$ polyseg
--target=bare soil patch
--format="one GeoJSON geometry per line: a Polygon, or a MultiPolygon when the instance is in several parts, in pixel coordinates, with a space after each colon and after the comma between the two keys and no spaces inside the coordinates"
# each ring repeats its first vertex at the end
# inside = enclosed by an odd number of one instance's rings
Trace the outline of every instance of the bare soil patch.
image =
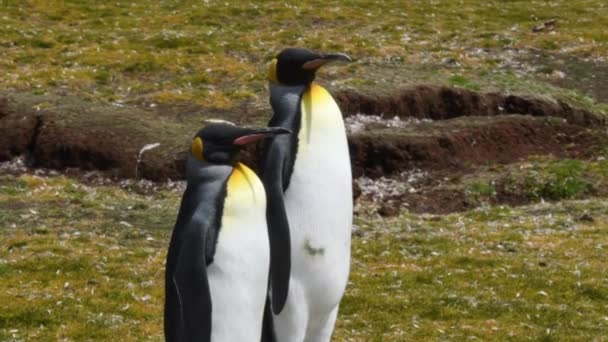
{"type": "Polygon", "coordinates": [[[464,170],[473,168],[477,164],[500,163],[509,163],[531,155],[548,154],[561,157],[583,158],[591,155],[598,138],[594,130],[583,126],[574,125],[559,119],[551,118],[538,118],[521,115],[506,115],[493,117],[464,117],[441,121],[413,125],[405,132],[389,129],[366,132],[351,136],[350,145],[354,175],[372,177],[389,176],[413,168],[429,170],[443,170],[447,169],[464,170]]]}
{"type": "MultiPolygon", "coordinates": [[[[335,96],[346,117],[357,114],[393,117],[412,121],[402,124],[394,121],[384,127],[381,120],[370,120],[371,124],[348,135],[354,176],[375,178],[395,176],[407,170],[418,169],[434,173],[461,174],[475,169],[476,165],[513,162],[531,155],[548,154],[560,157],[585,158],[591,156],[605,135],[605,118],[583,109],[574,108],[565,103],[493,93],[479,93],[461,89],[429,86],[419,86],[385,96],[366,95],[351,91],[339,91],[335,96]]],[[[40,100],[24,101],[22,97],[3,94],[0,98],[0,162],[24,155],[29,167],[62,170],[102,171],[104,175],[116,178],[140,178],[156,181],[181,179],[189,140],[202,123],[196,108],[181,117],[177,111],[165,110],[165,117],[140,108],[118,108],[107,105],[94,105],[65,98],[68,104],[45,110],[36,105],[40,100]],[[138,163],[139,150],[150,143],[159,143],[160,147],[145,152],[138,163]]],[[[417,211],[441,212],[467,209],[468,205],[460,193],[434,190],[429,192],[414,193],[398,201],[417,211]]],[[[260,120],[259,110],[241,110],[242,115],[231,115],[229,119],[250,124],[253,116],[260,120]]],[[[261,146],[254,146],[243,153],[243,158],[249,165],[256,166],[261,146]]],[[[59,104],[64,98],[51,99],[59,104]]]]}

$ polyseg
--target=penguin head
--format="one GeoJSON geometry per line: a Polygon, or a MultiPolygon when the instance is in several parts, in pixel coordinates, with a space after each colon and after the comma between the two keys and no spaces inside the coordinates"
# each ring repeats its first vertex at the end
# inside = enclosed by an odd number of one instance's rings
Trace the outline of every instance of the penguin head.
{"type": "Polygon", "coordinates": [[[257,141],[269,136],[281,134],[287,134],[292,132],[287,129],[279,127],[251,128],[240,127],[227,122],[213,122],[200,130],[193,138],[190,153],[196,159],[202,162],[231,165],[235,162],[237,154],[243,146],[257,141]]]}
{"type": "Polygon", "coordinates": [[[268,79],[270,82],[293,86],[310,84],[314,80],[316,71],[325,64],[334,61],[345,61],[349,62],[353,60],[348,55],[340,53],[317,53],[305,48],[288,48],[281,51],[271,62],[268,75],[268,79]]]}

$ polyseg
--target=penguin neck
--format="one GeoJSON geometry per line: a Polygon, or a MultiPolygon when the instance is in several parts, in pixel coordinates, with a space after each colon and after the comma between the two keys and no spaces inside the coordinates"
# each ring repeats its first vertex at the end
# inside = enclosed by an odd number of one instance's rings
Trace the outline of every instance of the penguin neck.
{"type": "Polygon", "coordinates": [[[225,181],[230,175],[236,165],[222,164],[216,164],[198,160],[190,156],[189,155],[186,165],[186,178],[189,185],[200,184],[218,181],[225,181]]]}
{"type": "Polygon", "coordinates": [[[270,83],[270,87],[271,95],[272,97],[273,92],[294,93],[302,93],[304,89],[309,88],[312,83],[307,84],[295,85],[289,85],[278,83],[270,83]]]}
{"type": "Polygon", "coordinates": [[[227,180],[233,169],[232,165],[214,164],[198,160],[189,154],[186,164],[186,173],[187,185],[184,192],[176,227],[181,226],[200,208],[204,210],[209,210],[213,215],[207,218],[214,229],[219,229],[221,215],[227,180]]]}
{"type": "Polygon", "coordinates": [[[280,126],[292,130],[296,129],[299,125],[299,109],[302,95],[310,88],[311,84],[299,85],[288,85],[272,83],[270,85],[270,102],[274,113],[270,125],[273,126],[280,126]]]}

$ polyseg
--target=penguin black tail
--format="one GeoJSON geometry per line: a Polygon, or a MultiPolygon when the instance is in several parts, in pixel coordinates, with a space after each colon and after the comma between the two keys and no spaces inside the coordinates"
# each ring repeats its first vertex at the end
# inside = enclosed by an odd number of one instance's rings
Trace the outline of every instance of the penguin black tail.
{"type": "Polygon", "coordinates": [[[273,316],[272,311],[272,307],[270,301],[270,297],[271,296],[267,295],[264,311],[262,327],[261,342],[277,342],[277,340],[274,328],[273,316]]]}

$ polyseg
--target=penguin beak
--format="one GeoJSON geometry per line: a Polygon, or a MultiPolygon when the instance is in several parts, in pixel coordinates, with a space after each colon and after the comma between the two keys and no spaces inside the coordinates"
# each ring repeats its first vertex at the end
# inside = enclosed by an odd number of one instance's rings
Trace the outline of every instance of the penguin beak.
{"type": "Polygon", "coordinates": [[[352,62],[351,57],[345,54],[341,53],[330,53],[326,54],[321,54],[319,58],[313,59],[303,64],[302,68],[306,70],[310,70],[314,71],[326,64],[330,62],[337,61],[352,62]]]}
{"type": "Polygon", "coordinates": [[[289,130],[281,127],[266,127],[268,128],[254,129],[246,129],[243,135],[239,136],[233,141],[233,145],[237,146],[241,146],[255,142],[267,137],[275,135],[285,134],[289,134],[293,133],[289,130]]]}

